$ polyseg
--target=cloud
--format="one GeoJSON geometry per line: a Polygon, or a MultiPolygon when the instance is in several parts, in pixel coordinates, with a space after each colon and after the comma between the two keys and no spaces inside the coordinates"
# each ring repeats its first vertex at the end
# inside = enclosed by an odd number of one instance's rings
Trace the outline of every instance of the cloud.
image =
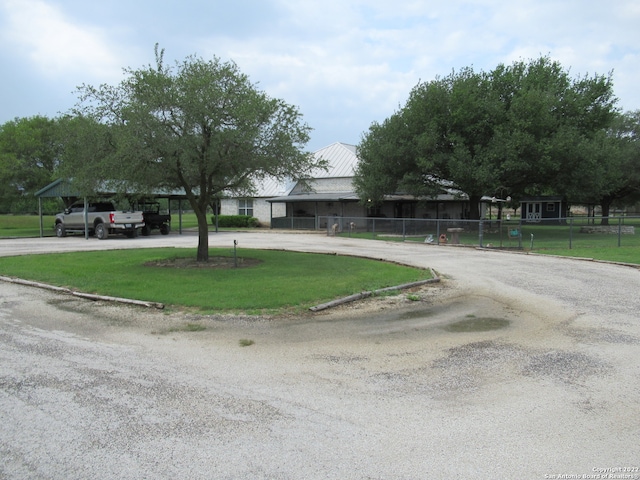
{"type": "Polygon", "coordinates": [[[39,0],[5,0],[0,4],[5,12],[5,23],[2,34],[3,44],[10,45],[12,50],[28,59],[32,68],[50,78],[55,78],[82,75],[106,80],[115,78],[123,70],[121,60],[109,47],[108,34],[100,28],[74,23],[67,19],[59,9],[49,3],[39,0]]]}
{"type": "Polygon", "coordinates": [[[0,0],[0,53],[4,66],[15,74],[2,80],[1,99],[5,116],[30,111],[47,111],[47,99],[34,102],[26,84],[53,99],[57,93],[61,105],[67,98],[60,95],[81,83],[117,83],[123,78],[122,67],[138,68],[153,61],[153,46],[157,41],[164,50],[166,62],[181,61],[189,55],[235,61],[243,72],[269,94],[299,106],[309,124],[316,129],[313,139],[315,148],[336,140],[355,142],[373,121],[382,121],[405,102],[412,88],[420,81],[428,81],[468,66],[488,72],[501,63],[533,59],[545,54],[560,62],[572,75],[613,74],[615,92],[625,110],[640,108],[637,80],[640,76],[640,5],[637,0],[617,0],[605,3],[594,0],[451,0],[260,0],[188,0],[178,3],[143,0],[111,0],[107,2],[89,2],[82,0],[0,0]],[[15,91],[20,91],[23,97],[17,100],[15,91]]]}
{"type": "MultiPolygon", "coordinates": [[[[216,32],[201,38],[198,48],[205,57],[214,54],[237,62],[241,69],[270,94],[300,106],[311,125],[325,132],[331,130],[335,140],[354,141],[374,121],[381,121],[403,104],[414,86],[420,81],[428,81],[468,66],[488,72],[501,63],[532,59],[548,55],[576,75],[608,73],[616,64],[616,48],[623,48],[619,61],[627,71],[633,64],[628,50],[637,51],[637,10],[628,2],[585,6],[584,0],[525,0],[509,2],[503,0],[429,1],[397,0],[328,0],[322,1],[276,0],[278,15],[271,29],[261,31],[259,36],[235,35],[230,31],[216,32]]],[[[622,81],[614,81],[625,93],[630,91],[622,81]]]]}

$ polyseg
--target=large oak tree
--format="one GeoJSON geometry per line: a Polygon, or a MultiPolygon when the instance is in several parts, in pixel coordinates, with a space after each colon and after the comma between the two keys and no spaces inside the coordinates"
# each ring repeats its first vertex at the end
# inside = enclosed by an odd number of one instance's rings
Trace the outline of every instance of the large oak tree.
{"type": "Polygon", "coordinates": [[[432,194],[442,185],[464,192],[470,200],[470,219],[478,219],[480,199],[484,195],[520,196],[525,194],[564,193],[577,190],[581,184],[579,175],[586,174],[593,157],[589,152],[589,141],[600,131],[608,126],[615,114],[611,78],[599,75],[574,79],[557,63],[543,57],[527,63],[517,62],[510,66],[500,65],[490,73],[476,72],[471,68],[465,68],[446,77],[418,84],[411,92],[406,104],[383,123],[373,123],[358,146],[360,158],[355,183],[361,198],[380,200],[382,195],[403,192],[421,196],[432,194]]]}
{"type": "Polygon", "coordinates": [[[126,77],[119,85],[94,87],[85,85],[80,88],[80,102],[75,114],[81,118],[109,128],[100,132],[97,144],[102,147],[94,159],[70,159],[70,164],[77,169],[76,182],[89,184],[94,177],[120,185],[134,186],[139,192],[149,191],[160,187],[183,190],[198,220],[199,237],[197,261],[208,261],[208,240],[207,207],[215,197],[229,193],[250,194],[255,183],[267,176],[279,179],[303,178],[309,171],[321,165],[304,148],[309,139],[310,127],[304,122],[297,108],[258,89],[234,62],[223,62],[215,57],[208,61],[192,56],[172,67],[165,65],[162,52],[156,47],[156,64],[144,68],[125,70],[126,77]]]}

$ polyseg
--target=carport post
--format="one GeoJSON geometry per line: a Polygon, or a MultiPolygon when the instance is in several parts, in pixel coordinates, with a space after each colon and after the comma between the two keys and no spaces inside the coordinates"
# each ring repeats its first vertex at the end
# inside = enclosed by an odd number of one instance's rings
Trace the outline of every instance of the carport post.
{"type": "Polygon", "coordinates": [[[42,208],[42,202],[41,197],[38,197],[38,206],[39,222],[40,238],[44,237],[43,223],[42,208]]]}
{"type": "Polygon", "coordinates": [[[86,195],[84,198],[84,219],[85,235],[85,239],[89,240],[89,236],[88,215],[88,203],[86,195]]]}

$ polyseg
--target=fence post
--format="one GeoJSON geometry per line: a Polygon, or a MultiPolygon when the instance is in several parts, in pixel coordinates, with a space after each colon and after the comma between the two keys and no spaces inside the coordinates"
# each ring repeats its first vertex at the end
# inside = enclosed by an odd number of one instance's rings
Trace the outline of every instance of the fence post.
{"type": "Polygon", "coordinates": [[[570,222],[569,241],[569,249],[572,249],[572,242],[573,224],[573,217],[570,218],[570,222]]]}
{"type": "Polygon", "coordinates": [[[618,247],[622,246],[621,245],[621,239],[622,229],[621,231],[622,223],[622,217],[618,217],[618,247]]]}
{"type": "Polygon", "coordinates": [[[436,235],[437,245],[440,246],[440,240],[439,242],[440,232],[440,221],[438,218],[436,221],[436,235]]]}
{"type": "Polygon", "coordinates": [[[483,245],[483,222],[481,219],[479,222],[479,246],[482,247],[483,245]]]}
{"type": "Polygon", "coordinates": [[[522,246],[523,228],[522,218],[520,218],[519,225],[518,245],[518,248],[520,249],[524,248],[522,246]]]}
{"type": "Polygon", "coordinates": [[[404,218],[402,220],[402,224],[403,230],[402,228],[403,234],[403,242],[407,241],[406,240],[406,222],[404,218]]]}

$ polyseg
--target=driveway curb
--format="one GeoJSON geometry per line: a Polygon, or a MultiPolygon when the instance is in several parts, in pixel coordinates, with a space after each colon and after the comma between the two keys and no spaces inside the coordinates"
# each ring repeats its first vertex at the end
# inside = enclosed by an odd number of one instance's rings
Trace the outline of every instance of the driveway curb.
{"type": "Polygon", "coordinates": [[[143,306],[149,308],[164,309],[164,304],[156,302],[152,302],[130,299],[92,294],[75,291],[64,287],[59,287],[39,282],[31,281],[12,277],[0,276],[0,281],[34,287],[71,295],[95,301],[99,301],[99,300],[143,306]]]}
{"type": "Polygon", "coordinates": [[[418,286],[433,283],[437,283],[441,281],[433,269],[429,269],[433,277],[433,278],[426,280],[408,283],[376,290],[372,291],[365,291],[322,304],[310,307],[309,310],[316,312],[328,309],[337,306],[384,293],[400,290],[404,290],[418,286]]]}

